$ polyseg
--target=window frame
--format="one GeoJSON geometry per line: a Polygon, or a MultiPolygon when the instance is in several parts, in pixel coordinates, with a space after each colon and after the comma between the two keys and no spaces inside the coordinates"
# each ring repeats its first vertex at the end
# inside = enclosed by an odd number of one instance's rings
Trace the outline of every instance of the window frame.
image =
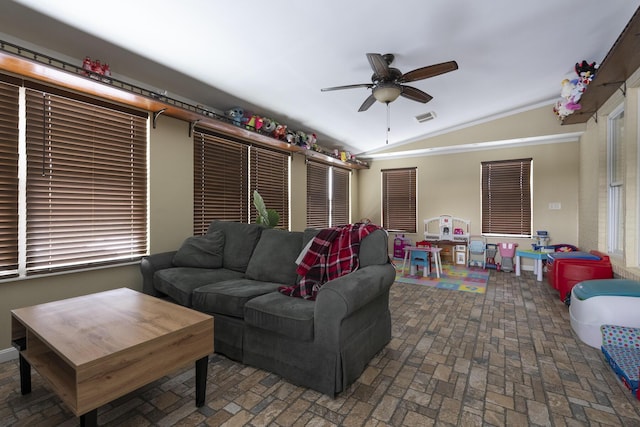
{"type": "Polygon", "coordinates": [[[381,170],[381,209],[382,227],[388,231],[410,233],[418,233],[417,216],[417,202],[418,186],[417,167],[409,167],[407,168],[385,169],[381,170]]]}
{"type": "Polygon", "coordinates": [[[624,249],[625,211],[624,206],[625,202],[624,169],[624,112],[625,114],[624,104],[620,104],[607,117],[607,252],[614,255],[624,255],[624,249]]]}
{"type": "Polygon", "coordinates": [[[481,235],[498,237],[503,236],[525,238],[531,238],[533,227],[533,158],[528,158],[502,160],[481,162],[480,166],[481,182],[481,235]]]}

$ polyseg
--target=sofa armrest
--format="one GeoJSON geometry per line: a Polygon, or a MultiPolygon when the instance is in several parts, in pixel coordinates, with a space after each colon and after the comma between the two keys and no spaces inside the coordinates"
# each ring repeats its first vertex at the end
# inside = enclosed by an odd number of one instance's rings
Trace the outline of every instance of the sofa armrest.
{"type": "Polygon", "coordinates": [[[143,293],[154,296],[160,296],[163,295],[155,289],[153,278],[156,271],[163,269],[169,268],[173,266],[172,261],[174,256],[177,251],[171,251],[150,255],[142,258],[140,265],[140,269],[143,277],[143,293]]]}
{"type": "Polygon", "coordinates": [[[391,263],[376,265],[371,265],[360,269],[324,284],[317,294],[314,313],[315,333],[316,339],[339,346],[340,334],[340,326],[343,320],[382,295],[389,292],[391,286],[395,280],[396,272],[391,263]]]}

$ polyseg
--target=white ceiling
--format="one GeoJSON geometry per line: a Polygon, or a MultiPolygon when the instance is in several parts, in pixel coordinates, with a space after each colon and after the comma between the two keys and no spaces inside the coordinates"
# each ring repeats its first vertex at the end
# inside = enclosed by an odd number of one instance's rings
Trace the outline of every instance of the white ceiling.
{"type": "Polygon", "coordinates": [[[288,124],[295,130],[317,133],[320,146],[341,147],[358,154],[374,152],[386,148],[386,105],[377,102],[366,112],[356,111],[371,91],[363,88],[321,93],[320,88],[370,82],[372,72],[365,53],[394,53],[394,66],[404,73],[434,63],[456,60],[459,70],[409,84],[435,97],[426,105],[400,97],[390,105],[389,146],[411,142],[488,117],[547,104],[552,115],[551,105],[559,96],[561,79],[573,75],[573,64],[583,60],[601,62],[637,8],[640,0],[549,0],[527,1],[501,0],[385,0],[262,1],[246,0],[236,3],[205,0],[111,0],[107,2],[26,0],[1,0],[0,37],[9,42],[19,41],[61,55],[58,59],[80,61],[87,55],[109,63],[115,77],[128,78],[181,99],[187,99],[222,111],[237,105],[288,124]],[[414,116],[433,111],[435,119],[419,125],[414,116]]]}

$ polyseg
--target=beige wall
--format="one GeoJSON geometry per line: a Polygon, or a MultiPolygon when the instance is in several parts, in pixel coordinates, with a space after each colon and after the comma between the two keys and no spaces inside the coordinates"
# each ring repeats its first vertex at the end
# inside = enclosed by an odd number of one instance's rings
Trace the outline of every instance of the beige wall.
{"type": "Polygon", "coordinates": [[[608,117],[614,109],[623,103],[625,111],[623,146],[624,166],[625,170],[623,183],[624,193],[625,228],[624,235],[624,256],[611,256],[615,275],[640,281],[640,269],[638,268],[639,246],[638,226],[640,219],[638,192],[638,170],[639,158],[638,154],[639,136],[639,102],[640,70],[638,70],[626,81],[626,97],[621,90],[616,91],[612,96],[587,123],[587,130],[581,138],[580,165],[580,201],[579,240],[581,248],[587,250],[596,249],[607,252],[607,215],[607,129],[608,117]]]}
{"type": "MultiPolygon", "coordinates": [[[[375,161],[370,169],[360,172],[359,202],[361,210],[376,223],[381,223],[381,205],[380,174],[381,169],[405,167],[417,167],[418,199],[418,234],[407,235],[414,241],[422,240],[423,219],[448,214],[470,220],[470,230],[472,234],[481,234],[480,195],[481,178],[480,171],[480,162],[533,157],[533,218],[534,230],[548,230],[553,243],[564,243],[577,244],[578,234],[579,145],[577,141],[560,143],[442,155],[380,161],[375,161]],[[560,202],[561,210],[549,210],[549,204],[553,202],[560,202]]],[[[490,242],[506,241],[517,242],[519,246],[529,248],[533,240],[510,238],[506,239],[490,238],[490,242]]],[[[527,268],[529,262],[525,260],[527,268]]]]}

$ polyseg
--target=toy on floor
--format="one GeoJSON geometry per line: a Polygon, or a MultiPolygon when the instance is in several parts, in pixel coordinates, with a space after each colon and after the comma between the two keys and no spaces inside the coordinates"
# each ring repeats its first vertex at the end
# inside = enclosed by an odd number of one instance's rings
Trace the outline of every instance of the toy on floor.
{"type": "Polygon", "coordinates": [[[640,327],[640,282],[626,279],[602,279],[600,280],[589,280],[578,283],[572,290],[571,304],[569,308],[571,326],[573,330],[582,341],[591,346],[596,348],[600,347],[600,326],[604,324],[614,324],[627,327],[640,327]]]}
{"type": "Polygon", "coordinates": [[[571,290],[577,283],[588,280],[601,279],[609,279],[613,278],[613,271],[609,256],[599,251],[593,250],[589,252],[578,251],[564,252],[555,252],[547,254],[548,283],[559,292],[559,299],[569,306],[571,302],[571,290]]]}
{"type": "Polygon", "coordinates": [[[484,269],[486,268],[487,257],[486,242],[486,238],[482,236],[473,235],[469,237],[468,252],[469,252],[468,259],[468,267],[476,266],[481,267],[484,269]]]}
{"type": "Polygon", "coordinates": [[[499,243],[498,246],[501,258],[501,270],[506,272],[510,272],[514,271],[514,258],[516,249],[518,245],[515,243],[499,243]]]}
{"type": "Polygon", "coordinates": [[[495,244],[487,243],[486,246],[486,258],[485,267],[489,269],[497,269],[497,264],[495,260],[495,258],[497,254],[497,245],[495,244]]]}
{"type": "Polygon", "coordinates": [[[625,327],[616,325],[602,325],[600,329],[601,331],[601,350],[605,358],[613,370],[624,384],[636,397],[640,399],[640,393],[638,388],[640,373],[640,328],[625,327]]]}

